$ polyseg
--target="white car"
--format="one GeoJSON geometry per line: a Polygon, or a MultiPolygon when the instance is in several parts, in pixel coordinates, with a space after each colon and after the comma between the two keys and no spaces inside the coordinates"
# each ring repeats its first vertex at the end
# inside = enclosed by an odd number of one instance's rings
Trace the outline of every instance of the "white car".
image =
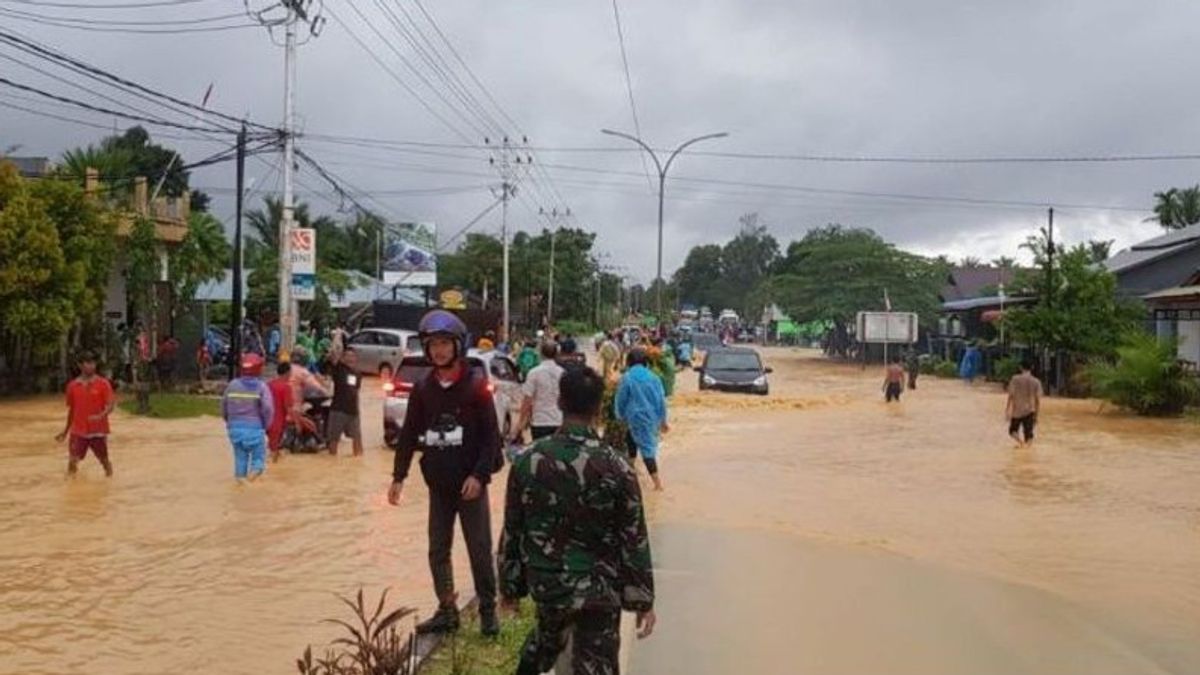
{"type": "Polygon", "coordinates": [[[358,356],[357,370],[362,374],[378,375],[385,380],[391,379],[400,361],[407,354],[415,350],[419,352],[421,348],[418,332],[408,330],[373,327],[363,329],[348,338],[346,343],[354,349],[358,356]]]}
{"type": "MultiPolygon", "coordinates": [[[[467,355],[468,366],[486,375],[488,386],[493,394],[497,418],[502,436],[507,437],[512,426],[518,421],[522,399],[522,393],[515,363],[507,356],[497,351],[482,352],[472,348],[467,355]]],[[[409,396],[415,383],[427,377],[432,369],[432,365],[423,353],[410,353],[401,360],[391,381],[384,383],[384,439],[386,444],[394,449],[407,411],[409,396]]]]}

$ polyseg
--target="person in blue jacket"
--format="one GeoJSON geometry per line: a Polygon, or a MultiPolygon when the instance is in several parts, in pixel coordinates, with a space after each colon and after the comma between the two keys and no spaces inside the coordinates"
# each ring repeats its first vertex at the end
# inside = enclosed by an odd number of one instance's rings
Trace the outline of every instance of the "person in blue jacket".
{"type": "Polygon", "coordinates": [[[657,492],[663,489],[658,469],[657,458],[660,432],[669,432],[665,392],[661,379],[648,368],[648,357],[644,349],[636,348],[631,350],[627,358],[627,369],[618,388],[615,400],[616,417],[629,427],[629,452],[632,460],[641,455],[657,492]]]}
{"type": "Polygon", "coordinates": [[[959,376],[969,384],[973,384],[974,379],[982,372],[982,353],[976,345],[973,344],[968,346],[962,357],[959,367],[959,376]]]}
{"type": "Polygon", "coordinates": [[[221,402],[221,411],[233,449],[235,478],[240,482],[246,479],[253,481],[264,472],[267,444],[266,433],[274,414],[273,400],[269,389],[261,377],[264,361],[261,355],[251,352],[242,355],[240,363],[240,376],[229,382],[221,402]]]}

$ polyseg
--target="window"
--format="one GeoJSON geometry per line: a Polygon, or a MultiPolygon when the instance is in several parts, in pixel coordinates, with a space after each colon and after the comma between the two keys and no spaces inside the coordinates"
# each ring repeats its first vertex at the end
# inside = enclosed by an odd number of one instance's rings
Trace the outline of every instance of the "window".
{"type": "Polygon", "coordinates": [[[423,352],[423,346],[421,342],[420,337],[416,335],[412,335],[407,338],[405,350],[411,352],[423,352]]]}
{"type": "Polygon", "coordinates": [[[518,379],[515,369],[510,361],[503,357],[494,357],[491,361],[490,369],[493,376],[498,379],[505,381],[517,381],[518,379]]]}
{"type": "Polygon", "coordinates": [[[378,342],[381,346],[388,347],[400,347],[400,340],[399,336],[392,333],[380,332],[376,334],[378,342]]]}
{"type": "Polygon", "coordinates": [[[350,340],[350,345],[361,346],[365,346],[377,344],[374,331],[363,331],[352,336],[350,340]]]}

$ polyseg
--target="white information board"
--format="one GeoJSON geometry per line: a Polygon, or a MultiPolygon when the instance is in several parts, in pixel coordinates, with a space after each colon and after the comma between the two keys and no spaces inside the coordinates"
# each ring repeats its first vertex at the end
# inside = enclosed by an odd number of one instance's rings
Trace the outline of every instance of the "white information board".
{"type": "Polygon", "coordinates": [[[915,313],[905,312],[858,312],[856,321],[858,341],[870,343],[911,344],[916,343],[918,339],[918,318],[915,313]]]}

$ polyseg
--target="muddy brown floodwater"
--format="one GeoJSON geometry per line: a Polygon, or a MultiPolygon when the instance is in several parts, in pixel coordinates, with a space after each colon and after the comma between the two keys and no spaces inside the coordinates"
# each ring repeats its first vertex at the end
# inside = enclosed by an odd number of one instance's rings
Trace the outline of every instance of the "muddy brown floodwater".
{"type": "MultiPolygon", "coordinates": [[[[684,374],[662,460],[667,492],[648,497],[660,591],[660,633],[633,648],[630,672],[883,672],[1006,672],[1063,672],[1067,660],[1087,673],[1086,652],[1100,663],[1135,664],[1124,672],[1200,673],[1200,426],[1190,420],[1137,420],[1084,401],[1047,400],[1035,449],[1015,452],[1005,436],[1002,393],[992,387],[926,379],[898,405],[884,406],[877,372],[832,364],[798,350],[766,350],[774,389],[767,399],[695,391],[694,374],[684,374]],[[1086,638],[1058,654],[1054,644],[1065,625],[1086,638]],[[872,641],[893,660],[872,662],[857,637],[872,641]],[[990,667],[1019,652],[1027,652],[1026,668],[990,667]],[[720,622],[745,607],[736,623],[720,622]],[[720,639],[704,634],[719,623],[720,639]]],[[[159,421],[116,415],[111,446],[117,477],[107,481],[90,457],[76,481],[63,479],[65,449],[52,442],[64,414],[58,398],[0,402],[0,673],[284,673],[307,644],[322,645],[337,635],[321,618],[344,616],[334,595],[391,588],[394,602],[432,609],[425,555],[426,491],[413,479],[401,509],[385,505],[392,453],[379,449],[379,392],[371,387],[362,394],[368,450],[364,459],[296,456],[272,466],[262,483],[240,488],[232,482],[230,452],[218,419],[159,421]]],[[[470,591],[460,543],[455,553],[460,590],[470,591]]],[[[494,487],[491,498],[496,528],[503,494],[494,487]]]]}
{"type": "Polygon", "coordinates": [[[735,663],[754,672],[890,672],[894,673],[1019,672],[1200,672],[1200,425],[1193,420],[1145,420],[1106,410],[1094,401],[1045,399],[1037,443],[1032,450],[1013,450],[1003,417],[1004,397],[998,386],[925,378],[896,405],[883,403],[880,369],[830,363],[810,351],[767,349],[764,357],[775,369],[770,398],[695,391],[695,374],[687,374],[661,460],[668,491],[650,498],[664,609],[684,629],[674,634],[668,617],[661,617],[661,635],[635,648],[632,663],[650,673],[688,662],[691,673],[732,672],[735,663]],[[874,641],[891,645],[876,663],[861,660],[874,641]],[[1098,670],[1086,655],[1103,655],[1111,669],[1098,670]],[[681,649],[705,644],[709,636],[722,648],[681,649]],[[939,644],[937,656],[911,650],[939,644]],[[697,616],[718,616],[716,629],[697,616]]]}

